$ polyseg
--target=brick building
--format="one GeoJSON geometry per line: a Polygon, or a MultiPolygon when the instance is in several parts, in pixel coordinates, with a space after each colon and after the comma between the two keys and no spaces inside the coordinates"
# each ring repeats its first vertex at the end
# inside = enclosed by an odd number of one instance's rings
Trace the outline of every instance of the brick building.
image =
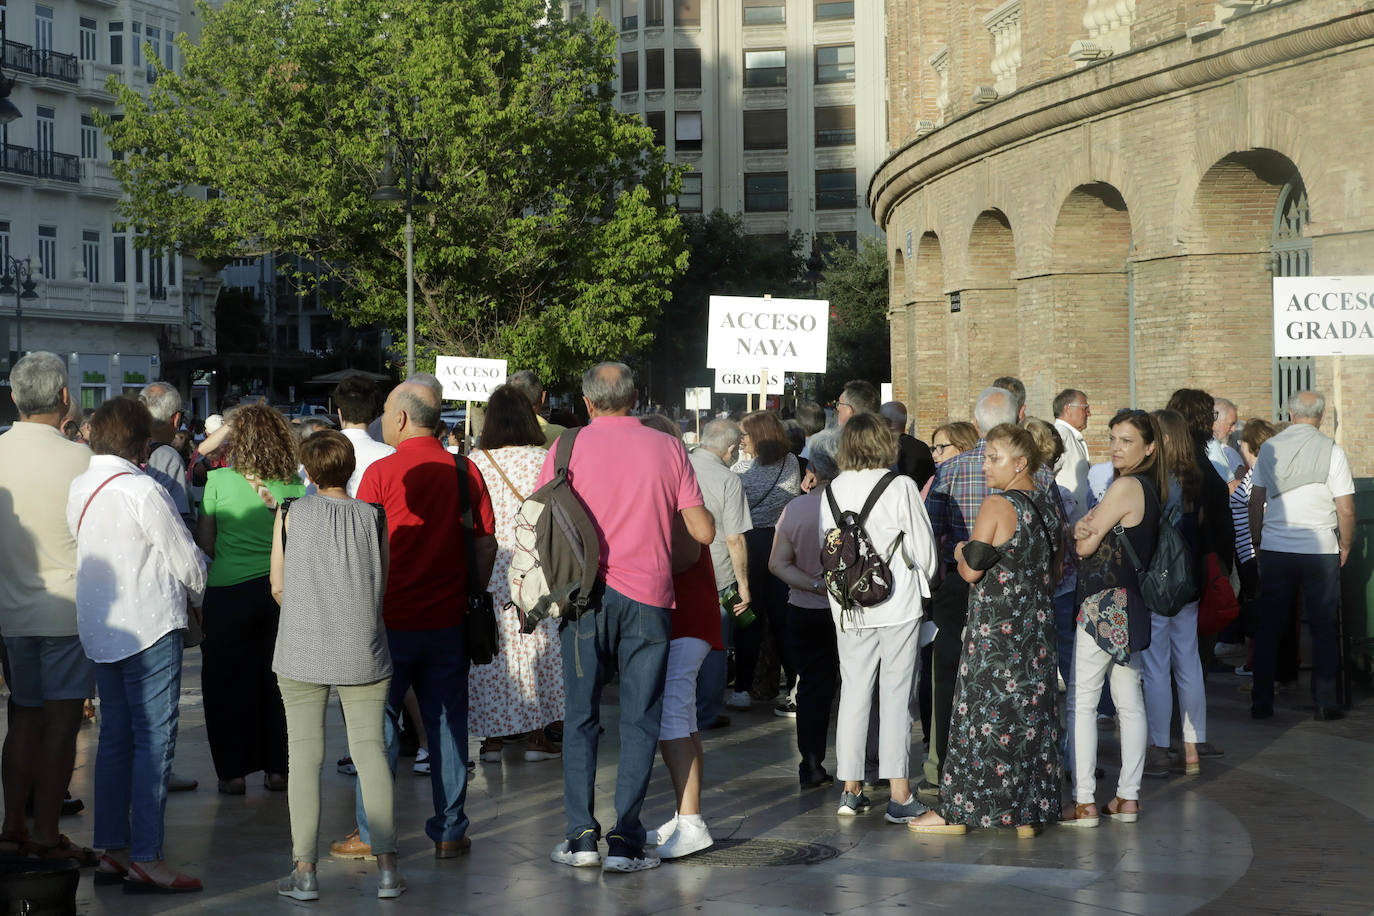
{"type": "Polygon", "coordinates": [[[1219,4],[1194,0],[1011,0],[1004,2],[886,0],[890,154],[869,185],[869,203],[890,250],[893,377],[896,396],[910,403],[923,433],[948,417],[967,418],[978,391],[997,375],[1017,374],[1027,383],[1029,412],[1049,418],[1051,398],[1063,387],[1085,388],[1097,413],[1088,434],[1096,455],[1105,453],[1105,417],[1120,406],[1159,407],[1176,387],[1198,386],[1237,402],[1244,416],[1278,416],[1290,391],[1315,385],[1341,413],[1337,435],[1350,452],[1357,476],[1374,474],[1374,358],[1274,359],[1271,337],[1271,277],[1374,273],[1374,118],[1367,92],[1374,83],[1374,7],[1357,0],[1224,0],[1219,4]]]}

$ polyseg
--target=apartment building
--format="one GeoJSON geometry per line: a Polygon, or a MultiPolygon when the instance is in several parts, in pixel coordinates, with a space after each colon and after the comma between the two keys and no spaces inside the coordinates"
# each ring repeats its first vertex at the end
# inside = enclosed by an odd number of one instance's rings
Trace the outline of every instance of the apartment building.
{"type": "Polygon", "coordinates": [[[618,28],[618,106],[643,118],[673,161],[692,166],[677,203],[683,212],[708,212],[716,208],[743,214],[747,231],[773,237],[799,230],[823,246],[835,242],[854,245],[857,235],[878,233],[862,194],[886,152],[884,8],[878,0],[563,0],[564,15],[598,15],[618,28]]]}
{"type": "MultiPolygon", "coordinates": [[[[14,119],[0,126],[0,262],[12,280],[0,288],[0,322],[7,344],[0,353],[6,375],[11,361],[23,352],[44,349],[66,356],[86,407],[167,374],[165,362],[188,363],[213,349],[213,303],[221,281],[175,251],[141,251],[121,224],[116,209],[122,191],[111,170],[111,154],[94,119],[94,112],[115,113],[115,98],[104,85],[111,74],[135,88],[145,89],[157,79],[156,62],[174,71],[180,64],[173,39],[179,32],[199,32],[193,4],[179,0],[0,0],[0,21],[3,25],[3,79],[14,81],[8,99],[14,119]]],[[[186,393],[203,397],[206,379],[187,372],[180,381],[186,393]]]]}

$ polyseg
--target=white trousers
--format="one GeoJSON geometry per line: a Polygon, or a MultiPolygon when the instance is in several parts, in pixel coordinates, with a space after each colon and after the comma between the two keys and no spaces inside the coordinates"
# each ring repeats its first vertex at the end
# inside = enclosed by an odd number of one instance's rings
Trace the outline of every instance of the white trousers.
{"type": "Polygon", "coordinates": [[[1178,686],[1179,707],[1182,717],[1182,733],[1184,742],[1194,743],[1206,741],[1206,696],[1198,644],[1198,603],[1190,602],[1173,618],[1151,614],[1152,628],[1151,646],[1141,654],[1146,709],[1150,745],[1169,748],[1172,705],[1171,673],[1178,686]]]}
{"type": "Polygon", "coordinates": [[[1146,748],[1146,722],[1138,654],[1132,657],[1130,666],[1119,665],[1080,628],[1074,635],[1073,707],[1075,802],[1083,804],[1094,803],[1096,787],[1095,775],[1098,740],[1096,712],[1104,681],[1109,677],[1113,701],[1116,705],[1121,736],[1122,765],[1116,795],[1123,799],[1138,801],[1146,748]]]}
{"type": "Polygon", "coordinates": [[[836,736],[837,778],[843,781],[863,781],[865,748],[875,683],[878,697],[878,738],[879,778],[907,778],[909,774],[912,722],[909,703],[918,663],[918,620],[886,627],[840,630],[836,624],[841,687],[836,736]]]}

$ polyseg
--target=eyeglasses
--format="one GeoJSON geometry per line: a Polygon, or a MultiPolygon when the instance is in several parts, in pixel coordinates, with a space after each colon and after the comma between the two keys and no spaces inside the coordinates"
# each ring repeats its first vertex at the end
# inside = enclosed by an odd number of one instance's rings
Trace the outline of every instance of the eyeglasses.
{"type": "Polygon", "coordinates": [[[853,409],[852,405],[840,399],[837,403],[837,407],[845,407],[851,409],[853,409]]]}
{"type": "Polygon", "coordinates": [[[1072,404],[1066,405],[1064,409],[1082,409],[1087,410],[1090,405],[1086,404],[1072,404]]]}
{"type": "Polygon", "coordinates": [[[952,443],[932,443],[931,448],[932,452],[941,452],[946,449],[953,447],[952,443]]]}

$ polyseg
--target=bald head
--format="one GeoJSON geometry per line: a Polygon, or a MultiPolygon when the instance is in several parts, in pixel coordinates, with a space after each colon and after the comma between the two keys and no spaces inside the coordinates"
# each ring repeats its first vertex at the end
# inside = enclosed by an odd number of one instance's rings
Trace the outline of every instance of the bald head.
{"type": "Polygon", "coordinates": [[[1315,391],[1299,391],[1290,396],[1288,403],[1289,412],[1291,421],[1295,423],[1304,423],[1320,427],[1323,418],[1326,404],[1324,396],[1320,393],[1315,391]]]}
{"type": "Polygon", "coordinates": [[[615,362],[603,362],[587,370],[583,375],[582,390],[589,410],[601,415],[626,414],[633,407],[636,397],[633,372],[626,364],[615,362]]]}
{"type": "Polygon", "coordinates": [[[441,405],[439,397],[430,385],[417,381],[407,381],[397,386],[387,398],[383,415],[383,434],[387,443],[393,445],[410,438],[433,435],[433,431],[440,421],[441,405]]]}

